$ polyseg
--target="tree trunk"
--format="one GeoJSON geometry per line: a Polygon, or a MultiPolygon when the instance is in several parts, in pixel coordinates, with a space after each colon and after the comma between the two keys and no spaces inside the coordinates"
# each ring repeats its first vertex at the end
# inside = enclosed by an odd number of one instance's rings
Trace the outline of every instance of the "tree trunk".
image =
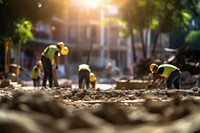
{"type": "Polygon", "coordinates": [[[137,63],[136,52],[135,47],[135,43],[134,34],[132,30],[131,31],[131,39],[132,49],[133,59],[133,63],[137,63]]]}
{"type": "Polygon", "coordinates": [[[6,38],[4,42],[5,50],[5,58],[4,71],[6,77],[9,72],[10,60],[10,52],[12,44],[12,40],[11,37],[7,37],[9,38],[6,38]]]}
{"type": "Polygon", "coordinates": [[[156,55],[155,53],[158,40],[160,34],[163,30],[163,26],[164,28],[166,21],[167,23],[167,19],[171,16],[172,13],[171,12],[167,12],[167,13],[164,18],[161,22],[156,33],[156,34],[153,47],[152,54],[153,56],[157,56],[156,55]]]}
{"type": "Polygon", "coordinates": [[[132,30],[130,31],[131,37],[132,50],[133,62],[133,66],[132,64],[133,70],[133,77],[135,77],[135,64],[137,63],[136,52],[135,47],[135,43],[134,34],[132,30]]]}
{"type": "Polygon", "coordinates": [[[160,32],[159,30],[157,33],[156,31],[156,36],[155,37],[153,46],[152,55],[155,57],[156,56],[155,51],[156,53],[156,48],[158,40],[158,39],[160,32]]]}
{"type": "Polygon", "coordinates": [[[140,34],[142,46],[143,56],[143,58],[146,58],[146,49],[144,39],[143,30],[140,30],[140,34]]]}
{"type": "Polygon", "coordinates": [[[19,81],[20,67],[20,57],[21,49],[20,45],[22,44],[19,44],[19,47],[17,49],[17,62],[16,75],[16,82],[20,82],[19,81]]]}

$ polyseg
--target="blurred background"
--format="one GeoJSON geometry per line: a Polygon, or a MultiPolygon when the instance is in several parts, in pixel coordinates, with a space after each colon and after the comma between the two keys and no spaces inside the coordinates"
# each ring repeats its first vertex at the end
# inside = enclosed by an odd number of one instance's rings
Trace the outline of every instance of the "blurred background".
{"type": "MultiPolygon", "coordinates": [[[[21,73],[15,72],[22,80],[31,80],[30,75],[32,67],[40,60],[42,51],[48,46],[60,42],[64,42],[69,49],[69,55],[60,57],[59,62],[59,78],[76,79],[78,65],[84,63],[88,63],[95,74],[99,77],[105,77],[106,73],[106,65],[111,64],[115,76],[130,76],[140,78],[140,74],[137,73],[140,67],[145,70],[141,71],[148,73],[149,69],[141,66],[141,64],[145,64],[145,60],[153,59],[168,60],[172,58],[181,48],[186,47],[190,49],[199,49],[200,35],[199,29],[200,29],[200,0],[109,0],[19,0],[15,1],[11,0],[0,0],[0,43],[1,47],[0,52],[0,69],[2,77],[6,77],[10,71],[17,71],[14,68],[21,65],[21,73]]],[[[188,56],[193,53],[192,51],[188,56]]]]}

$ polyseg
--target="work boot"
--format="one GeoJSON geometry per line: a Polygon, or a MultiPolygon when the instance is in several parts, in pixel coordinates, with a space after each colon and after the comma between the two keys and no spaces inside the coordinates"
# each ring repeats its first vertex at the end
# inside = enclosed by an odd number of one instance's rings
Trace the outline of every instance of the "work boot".
{"type": "Polygon", "coordinates": [[[47,87],[43,86],[39,89],[41,90],[45,90],[46,88],[47,87]]]}

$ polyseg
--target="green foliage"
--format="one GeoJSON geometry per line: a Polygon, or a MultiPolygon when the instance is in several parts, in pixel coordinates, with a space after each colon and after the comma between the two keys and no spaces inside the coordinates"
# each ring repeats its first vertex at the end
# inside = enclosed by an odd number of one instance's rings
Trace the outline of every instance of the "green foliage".
{"type": "Polygon", "coordinates": [[[13,39],[14,43],[18,45],[16,46],[19,48],[21,48],[21,45],[26,43],[28,38],[33,38],[33,36],[31,32],[32,24],[31,22],[24,19],[21,20],[20,20],[16,23],[15,24],[15,29],[13,39]]]}
{"type": "MultiPolygon", "coordinates": [[[[154,46],[153,47],[152,54],[154,55],[159,35],[162,33],[170,33],[185,32],[190,30],[191,21],[194,16],[198,16],[199,18],[200,12],[200,7],[199,0],[127,0],[118,2],[118,4],[120,3],[121,16],[122,20],[126,22],[126,26],[127,30],[123,30],[126,34],[128,30],[130,35],[132,29],[136,30],[140,33],[141,37],[141,41],[143,46],[143,50],[145,51],[145,46],[144,41],[145,37],[141,34],[144,29],[150,29],[155,30],[155,36],[152,41],[154,46]]],[[[200,28],[200,24],[199,22],[199,26],[200,28]]],[[[122,33],[119,34],[123,35],[122,33]]]]}
{"type": "Polygon", "coordinates": [[[39,20],[48,21],[54,16],[59,17],[64,17],[64,13],[66,13],[66,11],[68,3],[69,0],[0,0],[1,1],[2,1],[0,5],[0,23],[1,21],[0,30],[0,36],[12,36],[12,35],[14,32],[14,23],[15,23],[20,19],[24,18],[34,23],[35,22],[39,20]]]}
{"type": "Polygon", "coordinates": [[[200,36],[200,31],[191,31],[186,37],[185,42],[191,44],[199,44],[200,36]]]}
{"type": "Polygon", "coordinates": [[[138,30],[147,28],[154,29],[157,31],[166,32],[164,33],[171,32],[184,31],[188,30],[188,26],[190,25],[190,20],[191,22],[192,15],[199,15],[198,11],[200,6],[198,1],[192,0],[155,0],[151,1],[147,0],[126,0],[127,2],[120,8],[122,13],[122,19],[127,22],[127,25],[130,29],[130,27],[134,27],[138,30]]]}
{"type": "Polygon", "coordinates": [[[126,22],[127,26],[127,28],[133,28],[138,31],[140,31],[146,28],[154,29],[158,27],[159,22],[158,20],[158,16],[156,16],[156,13],[159,7],[160,7],[158,1],[158,0],[151,1],[145,0],[127,0],[127,2],[120,8],[122,16],[122,20],[126,22]]]}

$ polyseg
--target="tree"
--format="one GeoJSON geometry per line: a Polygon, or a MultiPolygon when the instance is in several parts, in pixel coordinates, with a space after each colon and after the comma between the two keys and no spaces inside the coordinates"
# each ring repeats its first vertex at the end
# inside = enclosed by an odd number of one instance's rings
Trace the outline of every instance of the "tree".
{"type": "Polygon", "coordinates": [[[20,60],[21,48],[22,44],[25,44],[26,43],[28,38],[32,38],[33,36],[31,32],[32,24],[31,22],[24,19],[21,20],[16,23],[15,24],[15,29],[13,38],[15,46],[16,46],[17,50],[17,65],[16,80],[19,81],[19,70],[20,60]]]}
{"type": "Polygon", "coordinates": [[[154,1],[157,2],[159,6],[157,6],[156,11],[155,17],[158,22],[158,24],[155,29],[156,33],[153,45],[152,55],[156,56],[155,55],[155,54],[158,38],[161,33],[167,33],[181,31],[186,31],[190,23],[190,21],[192,17],[191,15],[198,15],[198,6],[199,1],[195,0],[169,0],[165,1],[159,0],[154,1]]]}
{"type": "MultiPolygon", "coordinates": [[[[187,28],[190,23],[191,15],[198,15],[198,11],[197,10],[199,1],[193,0],[169,0],[165,1],[161,0],[156,0],[152,1],[148,0],[131,0],[119,1],[115,0],[121,4],[122,4],[121,8],[122,18],[127,24],[127,28],[132,28],[138,32],[139,32],[141,39],[142,46],[143,50],[143,55],[145,59],[146,55],[146,46],[148,46],[144,43],[148,40],[144,38],[144,34],[143,33],[144,29],[150,29],[155,30],[156,34],[154,39],[153,46],[152,55],[156,56],[155,55],[156,48],[158,39],[160,34],[187,30],[187,28]]],[[[147,37],[148,33],[147,31],[145,36],[147,37]]],[[[134,46],[134,44],[132,41],[132,46],[134,46]]],[[[130,30],[128,31],[132,31],[132,29],[130,30]]]]}
{"type": "MultiPolygon", "coordinates": [[[[0,0],[0,23],[1,21],[0,30],[0,44],[4,44],[1,42],[7,42],[1,40],[5,40],[8,38],[13,37],[15,45],[18,49],[18,54],[17,65],[19,65],[20,59],[20,55],[21,45],[26,43],[27,39],[28,38],[32,36],[30,30],[32,23],[30,22],[34,23],[38,21],[38,20],[47,21],[51,20],[52,17],[64,17],[67,7],[69,0],[17,0],[0,0]]],[[[17,74],[17,79],[18,77],[19,71],[17,74]]]]}
{"type": "MultiPolygon", "coordinates": [[[[148,31],[149,31],[148,29],[150,29],[153,21],[152,20],[155,11],[154,9],[155,3],[151,2],[148,0],[139,0],[141,1],[135,0],[125,0],[127,1],[123,2],[123,6],[120,9],[122,15],[122,20],[126,22],[127,28],[129,32],[130,30],[129,35],[133,38],[132,36],[137,32],[138,32],[141,39],[142,48],[143,56],[145,59],[147,56],[147,37],[149,33],[148,31]],[[133,31],[135,31],[135,33],[130,33],[133,31]],[[144,34],[145,29],[147,29],[146,31],[144,34]]],[[[132,39],[132,44],[133,50],[135,49],[134,43],[134,39],[132,39]]],[[[134,50],[133,52],[134,56],[134,60],[137,59],[136,55],[134,54],[135,52],[134,50]]],[[[137,62],[136,60],[135,62],[137,62]]],[[[121,5],[121,2],[120,3],[121,5]]]]}
{"type": "Polygon", "coordinates": [[[198,44],[199,46],[200,35],[200,31],[191,30],[193,31],[189,32],[190,33],[186,36],[185,41],[188,45],[189,43],[189,46],[193,48],[197,48],[198,47],[199,48],[198,44]]]}
{"type": "Polygon", "coordinates": [[[137,0],[128,0],[126,4],[121,8],[122,17],[122,21],[123,19],[126,23],[127,28],[127,32],[131,37],[132,50],[133,58],[133,62],[135,62],[136,64],[137,60],[135,46],[134,33],[134,29],[136,29],[135,21],[133,20],[136,20],[136,16],[137,12],[135,6],[132,5],[137,5],[137,0]],[[128,6],[131,5],[133,6],[128,6]]]}

